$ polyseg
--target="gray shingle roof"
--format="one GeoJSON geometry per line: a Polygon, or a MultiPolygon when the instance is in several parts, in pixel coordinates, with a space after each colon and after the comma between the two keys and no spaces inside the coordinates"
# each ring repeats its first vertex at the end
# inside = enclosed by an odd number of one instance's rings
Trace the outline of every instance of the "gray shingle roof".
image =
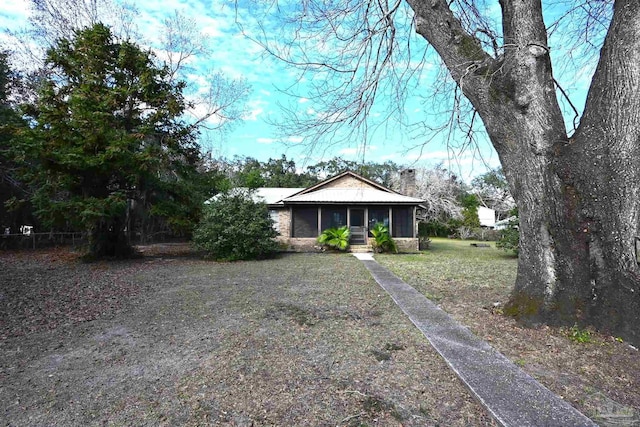
{"type": "Polygon", "coordinates": [[[321,189],[307,193],[291,196],[284,199],[284,203],[345,203],[354,203],[409,204],[414,205],[424,203],[424,200],[384,191],[373,188],[328,188],[321,189]]]}
{"type": "MultiPolygon", "coordinates": [[[[253,189],[251,190],[245,187],[239,187],[229,190],[229,193],[233,195],[244,194],[251,194],[251,197],[254,202],[260,202],[265,203],[268,205],[283,205],[282,200],[287,197],[304,190],[304,188],[282,188],[264,187],[253,189]]],[[[216,200],[221,196],[219,194],[214,196],[205,203],[216,200]]]]}
{"type": "Polygon", "coordinates": [[[267,205],[282,204],[281,201],[286,198],[295,194],[305,189],[303,188],[282,188],[264,187],[254,189],[253,196],[254,201],[260,201],[266,203],[267,205]]]}

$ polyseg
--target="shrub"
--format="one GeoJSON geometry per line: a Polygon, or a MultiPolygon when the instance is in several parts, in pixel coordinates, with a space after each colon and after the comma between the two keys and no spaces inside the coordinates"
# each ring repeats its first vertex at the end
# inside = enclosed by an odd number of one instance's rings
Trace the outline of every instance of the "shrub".
{"type": "Polygon", "coordinates": [[[496,243],[496,247],[501,248],[508,252],[512,252],[517,256],[519,252],[519,236],[518,221],[517,216],[514,220],[510,221],[506,229],[502,230],[499,240],[496,243]]]}
{"type": "Polygon", "coordinates": [[[318,238],[318,242],[324,246],[328,246],[329,248],[341,251],[346,251],[349,246],[350,231],[347,226],[346,226],[336,228],[336,227],[325,229],[318,238]]]}
{"type": "Polygon", "coordinates": [[[458,228],[457,233],[460,239],[465,240],[469,239],[473,237],[473,229],[469,227],[465,226],[462,226],[458,228]]]}
{"type": "Polygon", "coordinates": [[[425,222],[418,222],[418,231],[419,235],[423,235],[420,233],[424,233],[428,236],[435,237],[446,237],[455,234],[458,227],[462,225],[462,220],[450,219],[445,222],[438,220],[433,219],[425,222]]]}
{"type": "Polygon", "coordinates": [[[264,203],[256,203],[250,197],[250,193],[223,193],[205,207],[202,218],[193,234],[193,241],[196,248],[205,252],[208,257],[218,260],[239,260],[262,259],[270,257],[278,250],[279,246],[274,238],[278,235],[273,228],[273,223],[269,215],[267,207],[264,203]]]}
{"type": "Polygon", "coordinates": [[[423,222],[419,222],[418,225],[419,250],[426,250],[430,248],[431,241],[429,237],[430,233],[430,228],[428,223],[423,222]]]}
{"type": "Polygon", "coordinates": [[[392,238],[389,233],[389,229],[382,223],[376,223],[370,231],[374,239],[372,246],[375,252],[398,252],[397,246],[395,242],[392,238]]]}

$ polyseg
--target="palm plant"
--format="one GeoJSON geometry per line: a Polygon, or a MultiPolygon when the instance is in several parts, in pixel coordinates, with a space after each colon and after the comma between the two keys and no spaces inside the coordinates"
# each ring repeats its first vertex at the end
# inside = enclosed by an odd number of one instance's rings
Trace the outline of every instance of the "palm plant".
{"type": "Polygon", "coordinates": [[[370,230],[374,240],[372,245],[374,250],[377,252],[393,252],[397,253],[398,249],[396,243],[390,235],[389,230],[383,223],[377,222],[370,230]]]}
{"type": "Polygon", "coordinates": [[[349,246],[350,231],[346,225],[342,227],[335,227],[324,230],[318,238],[318,243],[325,245],[333,249],[342,251],[346,251],[349,246]]]}

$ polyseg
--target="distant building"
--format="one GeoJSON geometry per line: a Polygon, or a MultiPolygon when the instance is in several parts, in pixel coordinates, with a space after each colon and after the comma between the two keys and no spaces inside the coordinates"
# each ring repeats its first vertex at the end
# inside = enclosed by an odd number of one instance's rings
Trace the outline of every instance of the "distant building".
{"type": "Polygon", "coordinates": [[[496,214],[495,210],[482,206],[478,206],[478,214],[480,225],[483,227],[494,228],[496,223],[496,214]]]}

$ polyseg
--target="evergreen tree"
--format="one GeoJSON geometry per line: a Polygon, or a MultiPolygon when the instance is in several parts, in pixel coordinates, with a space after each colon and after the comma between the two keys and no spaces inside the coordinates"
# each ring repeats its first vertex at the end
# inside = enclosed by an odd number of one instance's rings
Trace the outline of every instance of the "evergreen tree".
{"type": "Polygon", "coordinates": [[[131,253],[130,243],[125,233],[134,212],[169,219],[172,224],[183,225],[190,214],[184,210],[185,199],[201,199],[185,189],[187,178],[195,173],[200,154],[194,131],[179,120],[186,105],[182,95],[183,84],[170,82],[167,68],[154,67],[152,54],[127,41],[116,41],[108,27],[99,24],[77,32],[74,39],[62,39],[47,52],[46,69],[48,76],[40,91],[38,100],[29,111],[34,125],[29,137],[21,147],[24,158],[30,162],[23,175],[36,187],[33,199],[37,215],[50,227],[69,225],[87,230],[90,238],[90,255],[94,257],[111,256],[123,257],[131,253]]]}
{"type": "Polygon", "coordinates": [[[15,105],[10,101],[12,88],[17,79],[17,75],[10,67],[7,52],[0,52],[0,219],[1,233],[7,226],[15,233],[21,224],[32,224],[31,209],[27,200],[28,189],[18,178],[17,174],[18,164],[13,158],[11,148],[21,136],[26,128],[26,124],[15,105]]]}

